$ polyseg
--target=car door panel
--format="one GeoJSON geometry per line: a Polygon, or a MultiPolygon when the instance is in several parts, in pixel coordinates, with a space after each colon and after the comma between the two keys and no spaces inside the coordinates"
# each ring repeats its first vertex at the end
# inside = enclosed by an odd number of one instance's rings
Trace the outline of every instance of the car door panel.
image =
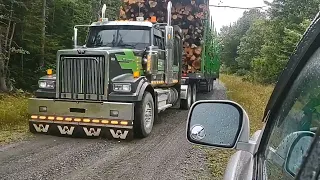
{"type": "MultiPolygon", "coordinates": [[[[227,180],[239,179],[244,180],[251,180],[253,176],[252,177],[254,170],[254,162],[255,162],[253,154],[250,153],[245,151],[238,151],[232,155],[229,161],[224,175],[224,179],[227,180]]],[[[250,141],[251,141],[257,144],[260,137],[261,139],[262,131],[258,130],[251,136],[250,141]]]]}

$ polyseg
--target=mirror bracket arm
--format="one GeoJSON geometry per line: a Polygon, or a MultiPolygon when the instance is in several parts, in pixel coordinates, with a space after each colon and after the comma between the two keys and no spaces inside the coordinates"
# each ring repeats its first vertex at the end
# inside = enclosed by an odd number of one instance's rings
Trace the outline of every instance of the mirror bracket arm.
{"type": "Polygon", "coordinates": [[[239,141],[236,146],[237,151],[238,150],[241,150],[246,151],[252,154],[253,155],[255,154],[256,148],[256,142],[254,141],[249,140],[249,142],[243,142],[239,141]]]}

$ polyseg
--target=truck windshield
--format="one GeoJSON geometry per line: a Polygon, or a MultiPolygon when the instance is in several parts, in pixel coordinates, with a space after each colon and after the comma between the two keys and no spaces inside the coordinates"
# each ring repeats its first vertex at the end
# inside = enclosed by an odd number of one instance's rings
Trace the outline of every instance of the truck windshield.
{"type": "Polygon", "coordinates": [[[87,47],[92,47],[90,48],[99,47],[122,47],[136,49],[143,49],[150,45],[151,44],[150,39],[150,32],[151,32],[149,27],[133,26],[100,26],[98,27],[91,27],[87,43],[87,47]]]}

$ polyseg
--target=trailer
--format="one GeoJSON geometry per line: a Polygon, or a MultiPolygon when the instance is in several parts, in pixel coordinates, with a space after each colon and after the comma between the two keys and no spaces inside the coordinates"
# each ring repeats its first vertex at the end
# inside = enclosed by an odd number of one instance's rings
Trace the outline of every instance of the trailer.
{"type": "MultiPolygon", "coordinates": [[[[100,20],[89,25],[78,25],[74,27],[74,48],[57,51],[57,61],[55,73],[49,68],[46,76],[39,78],[39,88],[35,94],[35,98],[29,98],[29,128],[31,132],[61,136],[78,137],[102,137],[110,139],[130,140],[135,137],[146,138],[152,131],[154,122],[160,113],[170,108],[177,109],[189,109],[192,103],[196,101],[196,88],[201,86],[202,79],[198,75],[194,78],[183,76],[184,56],[184,32],[178,25],[172,25],[172,13],[173,5],[170,0],[166,4],[167,17],[166,22],[158,22],[156,17],[147,18],[139,16],[134,20],[124,20],[110,21],[105,16],[106,5],[103,6],[100,20]],[[87,27],[89,31],[85,45],[78,46],[78,27],[87,27]]],[[[210,23],[206,20],[206,32],[202,49],[208,48],[202,52],[202,65],[201,73],[207,82],[214,77],[210,68],[213,62],[210,49],[214,43],[209,34],[210,23]]]]}
{"type": "Polygon", "coordinates": [[[205,92],[210,92],[213,90],[214,82],[219,78],[220,68],[220,53],[219,44],[217,41],[217,37],[216,33],[213,29],[213,24],[211,20],[210,27],[205,28],[209,31],[205,33],[206,38],[205,39],[205,44],[203,47],[203,52],[201,56],[201,67],[199,71],[195,72],[186,72],[182,74],[182,84],[186,85],[190,85],[194,89],[191,91],[195,92],[199,92],[201,93],[205,92]]]}

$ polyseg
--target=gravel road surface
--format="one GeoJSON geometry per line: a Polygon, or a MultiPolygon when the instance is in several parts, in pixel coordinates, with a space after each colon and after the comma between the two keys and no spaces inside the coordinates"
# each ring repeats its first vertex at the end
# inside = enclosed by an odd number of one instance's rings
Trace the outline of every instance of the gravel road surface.
{"type": "MultiPolygon", "coordinates": [[[[0,180],[41,179],[72,179],[76,180],[85,179],[145,179],[149,180],[154,179],[210,179],[210,172],[207,166],[207,162],[206,155],[203,149],[195,147],[187,142],[185,135],[186,120],[188,111],[178,110],[168,110],[160,115],[159,121],[156,122],[152,133],[148,138],[126,142],[121,142],[99,139],[82,139],[66,138],[43,135],[38,135],[27,140],[6,145],[0,146],[0,180]]],[[[226,99],[226,91],[222,83],[216,83],[212,93],[198,95],[198,99],[226,99]]]]}

